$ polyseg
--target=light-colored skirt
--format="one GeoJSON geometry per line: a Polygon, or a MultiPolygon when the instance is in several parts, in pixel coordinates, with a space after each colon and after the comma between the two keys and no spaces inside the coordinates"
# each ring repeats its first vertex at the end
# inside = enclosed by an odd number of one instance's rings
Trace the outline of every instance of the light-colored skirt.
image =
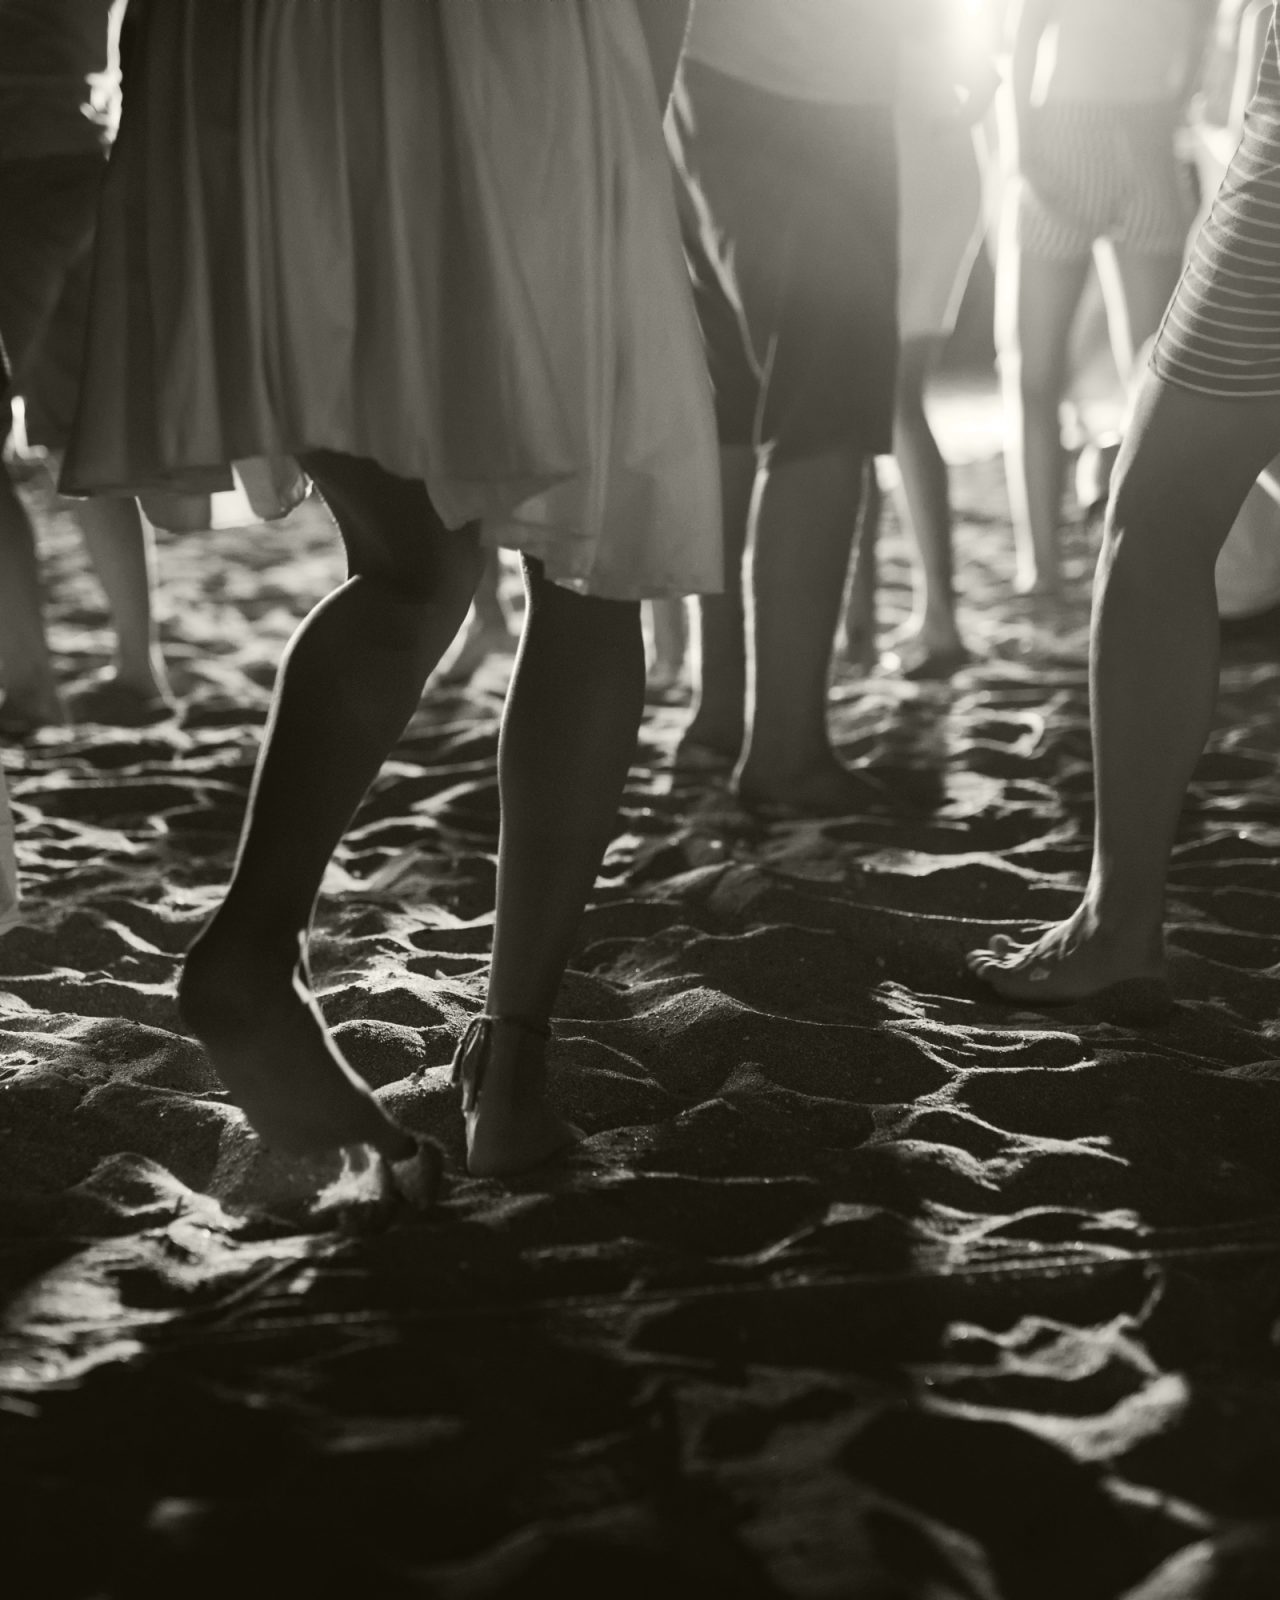
{"type": "Polygon", "coordinates": [[[654,83],[632,0],[218,0],[147,0],[104,196],[81,405],[61,484],[69,494],[206,490],[224,483],[227,462],[324,448],[372,458],[394,473],[421,480],[447,526],[480,521],[486,540],[540,557],[552,579],[591,594],[624,599],[714,591],[723,586],[716,444],[709,389],[681,247],[654,83]]]}

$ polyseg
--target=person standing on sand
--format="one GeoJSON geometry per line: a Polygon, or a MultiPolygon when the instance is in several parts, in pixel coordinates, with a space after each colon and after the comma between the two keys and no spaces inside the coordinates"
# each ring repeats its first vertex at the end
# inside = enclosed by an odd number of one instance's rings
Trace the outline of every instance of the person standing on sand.
{"type": "MultiPolygon", "coordinates": [[[[57,451],[64,445],[74,416],[82,355],[95,218],[108,152],[119,116],[118,36],[125,0],[0,0],[0,329],[13,371],[13,390],[25,403],[26,431],[31,441],[57,451]]],[[[118,640],[115,670],[82,689],[70,707],[76,717],[130,725],[151,722],[173,710],[150,606],[151,558],[149,535],[133,500],[82,505],[75,514],[109,605],[118,640]]],[[[7,467],[0,467],[0,654],[5,692],[0,704],[0,738],[22,738],[68,719],[45,634],[35,531],[7,467]]],[[[4,394],[0,438],[7,444],[11,428],[10,395],[4,394]]]]}
{"type": "Polygon", "coordinates": [[[1006,466],[1014,528],[1016,589],[1054,601],[1060,591],[1059,527],[1066,460],[1059,412],[1066,388],[1069,337],[1087,282],[1091,254],[1097,257],[1116,362],[1126,383],[1136,369],[1136,354],[1155,331],[1178,278],[1195,203],[1175,147],[1176,132],[1194,84],[1214,11],[1214,0],[1016,0],[1010,12],[1011,74],[1001,144],[1010,173],[998,262],[995,333],[1006,409],[1006,466]]]}
{"type": "Polygon", "coordinates": [[[62,482],[73,493],[129,493],[250,455],[298,456],[336,517],[351,574],[298,628],[281,666],[228,895],[188,952],[178,992],[181,1014],[264,1142],[300,1156],[353,1149],[412,1198],[433,1190],[440,1152],[393,1121],[342,1056],[313,999],[306,954],[315,901],[331,854],[467,613],[490,544],[522,551],[529,604],[499,745],[501,815],[494,942],[485,1010],[466,1030],[456,1057],[472,1174],[506,1175],[550,1159],[575,1137],[547,1099],[545,1053],[553,1005],[586,900],[612,832],[644,702],[641,598],[715,588],[723,580],[713,414],[682,253],[660,117],[688,17],[685,0],[253,0],[152,0],[141,11],[121,132],[104,195],[84,395],[62,482]]]}
{"type": "Polygon", "coordinates": [[[1008,999],[1043,1002],[1093,998],[1119,1019],[1141,1021],[1161,1015],[1172,1003],[1163,961],[1164,883],[1185,791],[1209,733],[1217,686],[1219,630],[1214,563],[1240,508],[1280,442],[1280,144],[1280,39],[1273,13],[1264,57],[1240,142],[1162,323],[1118,462],[1095,587],[1091,656],[1091,692],[1096,808],[1093,864],[1084,897],[1073,915],[1024,944],[1000,936],[970,955],[970,968],[1008,999]]]}
{"type": "Polygon", "coordinates": [[[736,793],[749,806],[829,814],[852,810],[865,798],[861,781],[835,756],[827,727],[829,673],[867,465],[891,446],[897,339],[898,204],[893,109],[897,0],[698,0],[668,122],[672,152],[693,204],[685,241],[716,396],[728,584],[725,596],[700,599],[695,711],[675,756],[678,770],[732,769],[736,793]]]}
{"type": "MultiPolygon", "coordinates": [[[[974,19],[951,0],[904,0],[896,113],[901,208],[899,310],[901,343],[894,414],[894,454],[918,555],[915,612],[890,644],[883,665],[909,680],[946,680],[970,658],[956,621],[952,550],[952,517],[947,466],[930,425],[925,403],[927,385],[954,330],[963,294],[985,231],[979,122],[989,107],[998,82],[993,58],[974,19]]],[[[882,495],[869,476],[868,501],[858,542],[845,625],[846,655],[867,670],[876,663],[876,546],[882,495]]]]}

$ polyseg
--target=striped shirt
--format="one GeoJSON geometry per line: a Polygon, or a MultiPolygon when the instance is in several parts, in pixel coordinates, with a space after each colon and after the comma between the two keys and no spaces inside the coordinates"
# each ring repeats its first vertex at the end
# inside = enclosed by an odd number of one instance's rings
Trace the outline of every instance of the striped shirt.
{"type": "Polygon", "coordinates": [[[1152,355],[1152,368],[1165,381],[1211,396],[1237,398],[1280,396],[1280,37],[1274,14],[1257,86],[1245,120],[1244,134],[1208,216],[1195,240],[1181,281],[1169,306],[1152,355]]]}

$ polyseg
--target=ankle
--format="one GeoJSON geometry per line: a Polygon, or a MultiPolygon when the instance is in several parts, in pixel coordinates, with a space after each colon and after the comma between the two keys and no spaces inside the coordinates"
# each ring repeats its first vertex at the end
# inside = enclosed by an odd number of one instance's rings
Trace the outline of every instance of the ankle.
{"type": "Polygon", "coordinates": [[[545,1054],[551,1031],[549,1022],[534,1017],[486,1011],[471,1019],[460,1039],[454,1056],[452,1079],[454,1086],[461,1088],[463,1111],[469,1114],[477,1109],[484,1088],[496,1071],[507,1095],[525,1090],[540,1098],[545,1084],[545,1054]]]}
{"type": "Polygon", "coordinates": [[[744,730],[741,718],[734,719],[718,719],[698,712],[685,728],[679,742],[681,747],[697,747],[716,752],[731,761],[737,758],[743,746],[744,730]]]}
{"type": "Polygon", "coordinates": [[[269,932],[238,920],[233,913],[228,915],[225,904],[194,939],[186,951],[181,982],[194,986],[223,982],[275,985],[284,977],[290,977],[304,962],[306,934],[295,930],[269,932]]]}
{"type": "Polygon", "coordinates": [[[552,1028],[549,1016],[546,1012],[533,1009],[501,1008],[488,1003],[485,1010],[471,1021],[470,1028],[485,1027],[495,1049],[499,1049],[506,1053],[530,1053],[543,1050],[552,1037],[552,1028]]]}
{"type": "Polygon", "coordinates": [[[955,644],[959,642],[959,630],[954,610],[940,608],[936,610],[927,609],[919,619],[915,632],[920,639],[934,646],[955,644]]]}
{"type": "Polygon", "coordinates": [[[736,772],[736,779],[747,784],[768,787],[785,787],[836,771],[844,771],[843,765],[826,737],[810,739],[805,745],[774,749],[761,747],[759,741],[754,741],[739,763],[736,772]]]}
{"type": "Polygon", "coordinates": [[[1164,953],[1163,925],[1164,915],[1163,895],[1145,890],[1138,892],[1113,883],[1090,883],[1078,913],[1084,922],[1092,942],[1132,957],[1162,960],[1164,953]]]}
{"type": "Polygon", "coordinates": [[[165,672],[148,659],[126,661],[122,658],[116,664],[113,675],[115,684],[144,698],[167,697],[170,692],[165,672]]]}

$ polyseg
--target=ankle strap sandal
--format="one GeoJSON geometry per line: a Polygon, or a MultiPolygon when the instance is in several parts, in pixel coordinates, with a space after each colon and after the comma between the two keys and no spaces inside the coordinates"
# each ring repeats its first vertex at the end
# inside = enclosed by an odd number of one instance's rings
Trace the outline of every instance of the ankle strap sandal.
{"type": "Polygon", "coordinates": [[[526,1070],[545,1072],[545,1046],[553,1034],[549,1024],[518,1016],[501,1016],[482,1013],[471,1020],[461,1037],[454,1056],[451,1083],[462,1090],[462,1109],[466,1114],[474,1110],[479,1098],[496,1030],[510,1030],[521,1037],[517,1039],[517,1050],[526,1050],[530,1058],[526,1070]]]}

